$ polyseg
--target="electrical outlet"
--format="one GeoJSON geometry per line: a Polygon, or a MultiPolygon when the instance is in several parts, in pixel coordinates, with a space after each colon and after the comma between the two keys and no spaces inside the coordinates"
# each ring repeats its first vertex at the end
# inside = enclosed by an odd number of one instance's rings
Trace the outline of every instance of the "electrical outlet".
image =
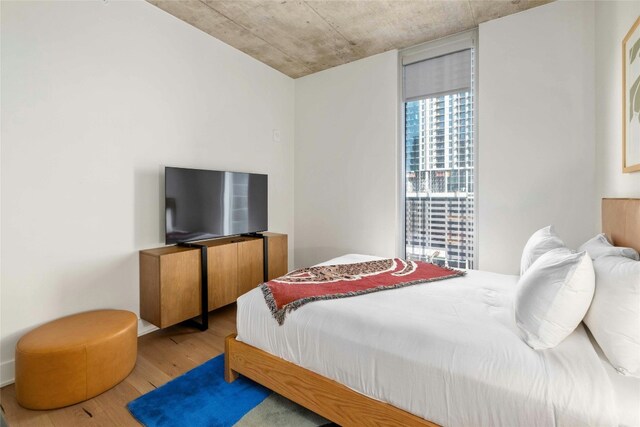
{"type": "Polygon", "coordinates": [[[279,129],[273,129],[272,134],[272,140],[277,143],[281,142],[281,134],[279,129]]]}

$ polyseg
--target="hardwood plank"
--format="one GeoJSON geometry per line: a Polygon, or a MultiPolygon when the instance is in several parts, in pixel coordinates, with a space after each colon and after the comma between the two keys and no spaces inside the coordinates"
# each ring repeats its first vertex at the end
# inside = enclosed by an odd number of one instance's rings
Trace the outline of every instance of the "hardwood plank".
{"type": "Polygon", "coordinates": [[[214,334],[213,332],[200,336],[196,336],[184,344],[192,346],[196,346],[206,350],[207,352],[207,357],[210,359],[219,355],[224,352],[224,343],[222,334],[227,330],[225,329],[224,331],[220,331],[214,334]]]}
{"type": "Polygon", "coordinates": [[[91,400],[67,407],[50,411],[49,416],[55,426],[59,426],[63,427],[68,426],[99,426],[108,424],[109,421],[104,412],[97,403],[96,399],[91,399],[91,400]]]}
{"type": "Polygon", "coordinates": [[[139,350],[139,354],[146,358],[156,365],[160,370],[172,378],[176,377],[198,365],[196,361],[188,357],[178,348],[178,344],[174,342],[161,340],[152,342],[139,350]]]}
{"type": "Polygon", "coordinates": [[[145,394],[157,388],[171,380],[171,378],[154,367],[147,359],[140,355],[138,355],[136,366],[130,375],[125,379],[141,394],[145,394]]]}
{"type": "Polygon", "coordinates": [[[121,427],[130,426],[141,426],[131,415],[126,407],[127,403],[139,397],[140,393],[125,380],[117,385],[107,393],[103,393],[95,398],[98,405],[104,410],[105,420],[109,420],[112,425],[116,425],[121,427]]]}
{"type": "Polygon", "coordinates": [[[15,393],[15,384],[3,387],[0,394],[0,404],[5,414],[6,420],[9,426],[14,427],[30,426],[37,427],[50,427],[54,426],[49,416],[49,411],[35,411],[26,409],[19,406],[16,400],[15,393]]]}

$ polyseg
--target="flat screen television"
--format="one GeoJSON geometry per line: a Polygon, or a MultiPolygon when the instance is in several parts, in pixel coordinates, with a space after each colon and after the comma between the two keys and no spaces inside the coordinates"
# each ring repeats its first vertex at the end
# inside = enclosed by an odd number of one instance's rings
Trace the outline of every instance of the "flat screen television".
{"type": "Polygon", "coordinates": [[[268,230],[268,176],[263,174],[165,167],[165,243],[169,244],[243,234],[262,232],[268,230]]]}

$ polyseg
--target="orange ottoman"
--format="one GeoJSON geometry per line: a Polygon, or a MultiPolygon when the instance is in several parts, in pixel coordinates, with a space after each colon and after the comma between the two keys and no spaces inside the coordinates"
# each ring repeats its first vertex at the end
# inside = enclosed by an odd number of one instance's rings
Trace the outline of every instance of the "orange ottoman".
{"type": "Polygon", "coordinates": [[[132,370],[135,365],[137,350],[137,316],[131,312],[119,310],[98,310],[65,317],[43,325],[31,331],[22,337],[17,344],[15,362],[16,372],[15,385],[17,402],[25,408],[43,410],[68,406],[94,397],[121,382],[132,370]]]}

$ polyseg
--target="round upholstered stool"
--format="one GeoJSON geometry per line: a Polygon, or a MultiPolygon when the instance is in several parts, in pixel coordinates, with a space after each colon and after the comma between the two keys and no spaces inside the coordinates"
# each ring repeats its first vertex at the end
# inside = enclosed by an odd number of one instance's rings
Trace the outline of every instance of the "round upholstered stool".
{"type": "Polygon", "coordinates": [[[42,410],[62,407],[77,403],[93,397],[111,388],[123,380],[132,370],[135,365],[137,350],[137,316],[131,312],[118,310],[101,310],[77,314],[56,320],[34,329],[22,337],[17,344],[15,362],[16,371],[15,382],[17,402],[25,408],[42,410]]]}

